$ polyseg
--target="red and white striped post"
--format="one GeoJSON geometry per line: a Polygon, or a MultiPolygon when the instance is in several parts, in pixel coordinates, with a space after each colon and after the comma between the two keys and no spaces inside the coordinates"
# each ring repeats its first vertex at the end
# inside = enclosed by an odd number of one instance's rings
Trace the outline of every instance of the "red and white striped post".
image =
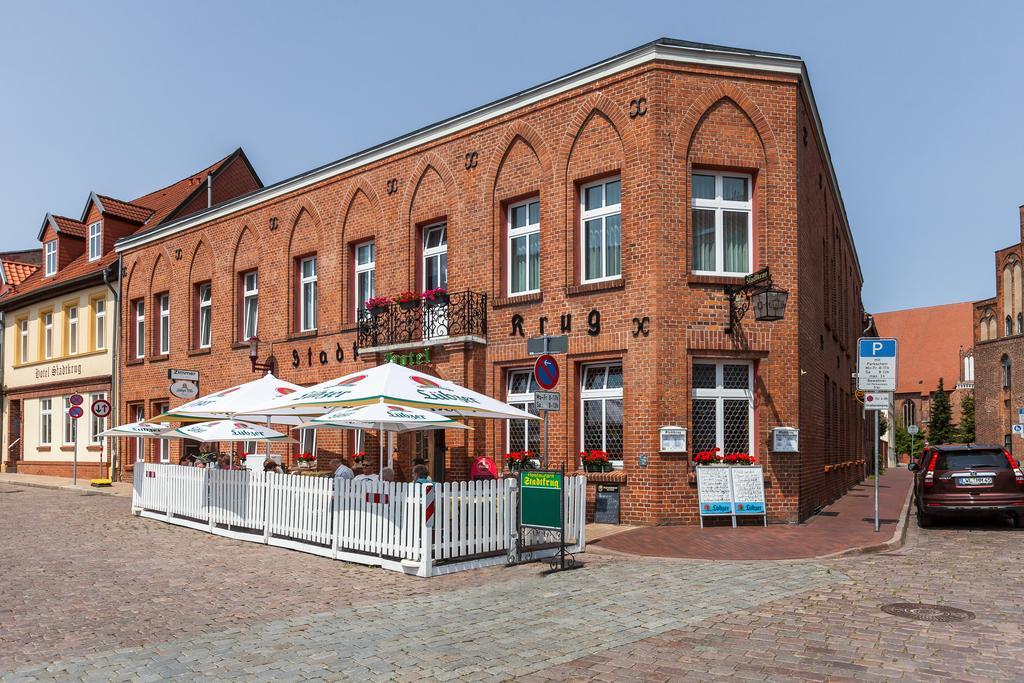
{"type": "Polygon", "coordinates": [[[435,493],[433,484],[422,484],[423,514],[421,529],[421,565],[419,575],[423,577],[430,577],[432,573],[433,555],[433,532],[435,513],[435,493]]]}

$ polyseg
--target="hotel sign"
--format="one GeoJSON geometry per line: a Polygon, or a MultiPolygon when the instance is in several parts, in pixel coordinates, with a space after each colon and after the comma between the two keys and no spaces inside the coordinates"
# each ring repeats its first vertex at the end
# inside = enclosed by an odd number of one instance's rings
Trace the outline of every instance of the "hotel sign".
{"type": "Polygon", "coordinates": [[[82,375],[82,363],[66,362],[38,368],[35,369],[35,379],[50,379],[71,376],[78,376],[82,375]]]}

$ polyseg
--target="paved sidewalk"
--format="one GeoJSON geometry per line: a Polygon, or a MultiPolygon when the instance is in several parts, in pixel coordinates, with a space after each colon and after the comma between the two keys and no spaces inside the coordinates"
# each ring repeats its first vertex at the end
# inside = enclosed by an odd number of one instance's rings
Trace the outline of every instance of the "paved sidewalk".
{"type": "Polygon", "coordinates": [[[77,486],[73,485],[73,481],[71,478],[13,473],[0,473],[0,483],[15,485],[55,489],[68,489],[76,491],[87,491],[93,493],[103,493],[112,495],[127,496],[132,496],[132,484],[115,481],[110,487],[91,487],[89,478],[79,476],[77,486]]]}
{"type": "Polygon", "coordinates": [[[895,467],[888,470],[879,480],[879,513],[882,528],[876,534],[873,523],[873,487],[871,479],[864,481],[822,512],[799,525],[783,525],[728,527],[668,526],[639,528],[587,543],[595,549],[605,549],[646,556],[720,560],[793,559],[818,557],[882,544],[890,540],[899,527],[900,516],[914,477],[906,468],[895,467]]]}

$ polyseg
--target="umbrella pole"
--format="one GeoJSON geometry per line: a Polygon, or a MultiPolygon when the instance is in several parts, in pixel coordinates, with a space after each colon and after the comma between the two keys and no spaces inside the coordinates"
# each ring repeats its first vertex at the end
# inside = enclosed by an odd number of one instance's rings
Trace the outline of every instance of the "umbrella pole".
{"type": "Polygon", "coordinates": [[[379,465],[378,474],[383,468],[383,463],[384,443],[383,439],[384,435],[383,427],[383,423],[378,423],[378,432],[379,454],[379,465]]]}

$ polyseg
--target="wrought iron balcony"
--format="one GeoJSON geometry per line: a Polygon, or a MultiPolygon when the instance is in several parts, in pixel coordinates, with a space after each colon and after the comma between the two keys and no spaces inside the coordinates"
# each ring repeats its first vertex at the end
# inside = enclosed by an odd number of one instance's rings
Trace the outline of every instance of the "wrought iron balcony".
{"type": "Polygon", "coordinates": [[[424,301],[413,307],[393,302],[381,310],[360,309],[358,322],[357,347],[362,350],[389,350],[418,345],[444,343],[450,341],[475,341],[486,344],[487,322],[487,295],[470,291],[451,292],[446,303],[424,301]]]}

